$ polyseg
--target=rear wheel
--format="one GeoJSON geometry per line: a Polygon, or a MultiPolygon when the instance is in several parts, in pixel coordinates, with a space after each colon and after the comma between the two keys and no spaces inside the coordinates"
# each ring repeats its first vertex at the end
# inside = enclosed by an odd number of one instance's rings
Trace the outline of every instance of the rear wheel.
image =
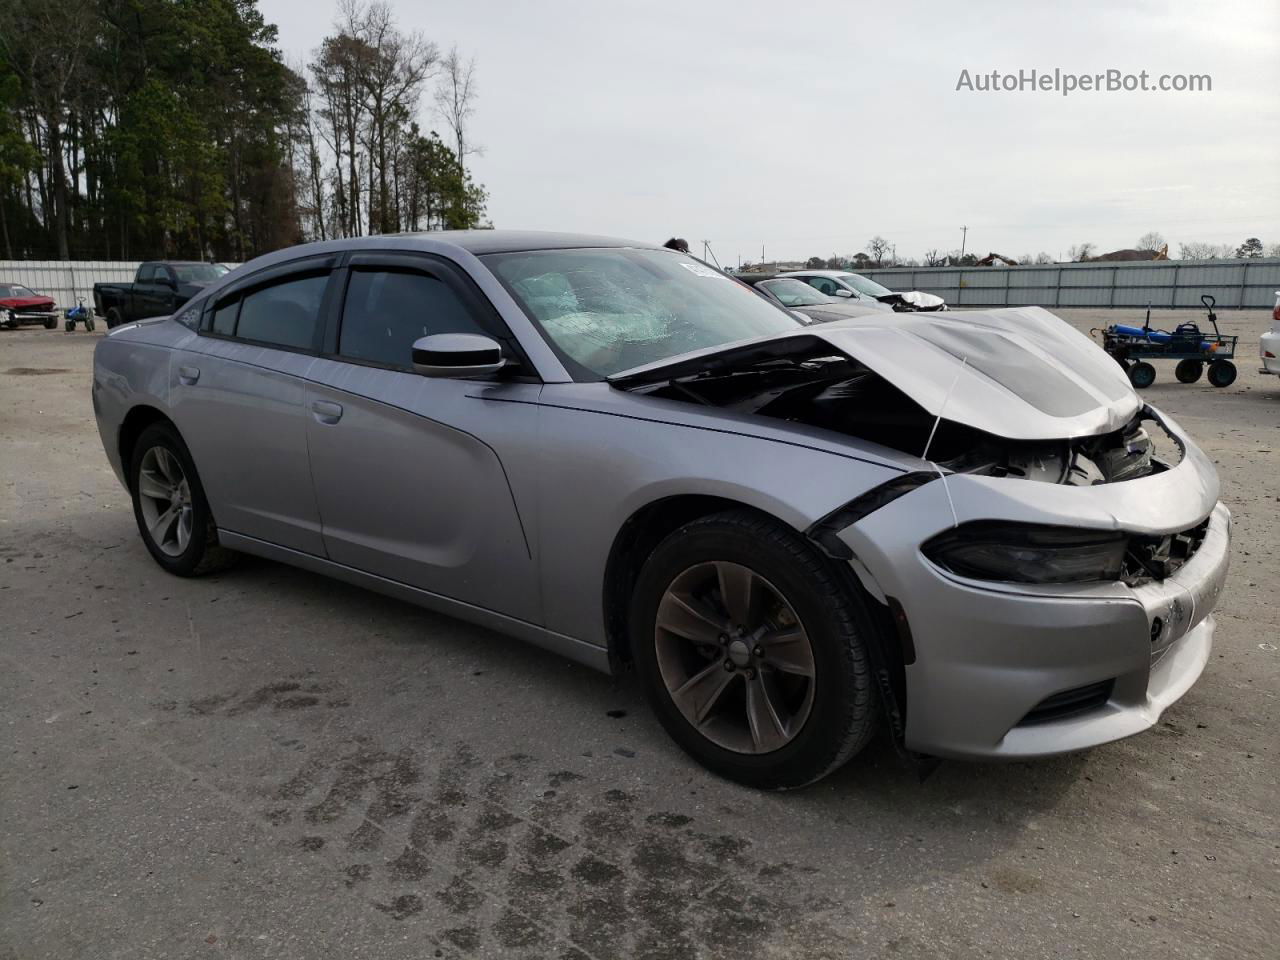
{"type": "Polygon", "coordinates": [[[1178,381],[1185,384],[1197,382],[1202,375],[1204,366],[1202,362],[1194,359],[1182,359],[1175,368],[1175,376],[1178,381]]]}
{"type": "Polygon", "coordinates": [[[107,328],[111,329],[123,323],[123,318],[118,309],[113,307],[106,310],[106,318],[107,328]]]}
{"type": "Polygon", "coordinates": [[[1156,372],[1154,366],[1144,361],[1140,361],[1133,364],[1128,371],[1129,378],[1134,388],[1144,389],[1153,384],[1156,378],[1156,372]]]}
{"type": "Polygon", "coordinates": [[[154,423],[143,430],[134,447],[129,475],[135,515],[142,539],[156,562],[168,572],[181,576],[195,576],[223,568],[234,559],[235,553],[219,545],[214,521],[189,452],[175,428],[167,423],[154,423]]]}
{"type": "Polygon", "coordinates": [[[84,321],[85,325],[85,329],[90,332],[95,331],[95,322],[94,318],[90,315],[84,321]]]}
{"type": "Polygon", "coordinates": [[[840,580],[830,561],[793,530],[769,518],[734,510],[694,521],[672,534],[658,546],[643,566],[631,603],[630,632],[636,666],[651,705],[672,738],[700,763],[722,776],[757,788],[780,789],[804,786],[833,771],[864,746],[875,731],[877,716],[866,646],[875,627],[853,588],[840,580]]]}
{"type": "Polygon", "coordinates": [[[1208,369],[1208,380],[1214,387],[1223,388],[1233,384],[1237,375],[1237,369],[1231,361],[1223,359],[1210,362],[1208,369]]]}

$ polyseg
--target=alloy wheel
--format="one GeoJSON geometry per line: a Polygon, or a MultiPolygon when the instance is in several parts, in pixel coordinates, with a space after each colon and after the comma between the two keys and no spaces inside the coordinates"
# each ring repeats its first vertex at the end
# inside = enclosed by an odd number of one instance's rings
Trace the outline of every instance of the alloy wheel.
{"type": "Polygon", "coordinates": [[[693,565],[673,579],[660,601],[655,622],[655,642],[659,672],[674,705],[697,731],[719,746],[740,754],[766,754],[782,748],[798,735],[810,713],[814,695],[815,663],[811,642],[792,606],[774,585],[746,566],[724,560],[693,565]]]}
{"type": "Polygon", "coordinates": [[[143,521],[151,540],[160,551],[171,557],[182,556],[191,540],[194,519],[190,485],[179,460],[168,448],[156,445],[147,450],[141,460],[138,479],[139,502],[143,521]]]}

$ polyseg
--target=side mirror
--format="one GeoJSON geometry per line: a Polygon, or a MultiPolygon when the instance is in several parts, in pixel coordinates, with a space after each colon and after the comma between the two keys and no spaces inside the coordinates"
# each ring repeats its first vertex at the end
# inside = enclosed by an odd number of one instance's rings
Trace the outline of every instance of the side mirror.
{"type": "Polygon", "coordinates": [[[506,365],[499,343],[487,336],[461,333],[444,333],[419,338],[412,344],[412,362],[415,372],[428,376],[446,378],[466,378],[494,374],[506,365]]]}
{"type": "Polygon", "coordinates": [[[835,291],[835,296],[845,298],[853,298],[854,294],[850,290],[843,288],[837,288],[835,291]]]}

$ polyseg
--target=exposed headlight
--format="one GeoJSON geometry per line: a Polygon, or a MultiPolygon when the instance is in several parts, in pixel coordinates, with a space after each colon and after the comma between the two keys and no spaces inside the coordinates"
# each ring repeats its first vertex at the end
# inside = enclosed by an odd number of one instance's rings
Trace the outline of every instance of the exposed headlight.
{"type": "Polygon", "coordinates": [[[1128,538],[1117,532],[1001,521],[972,521],[933,537],[922,548],[924,555],[939,566],[960,576],[984,580],[1023,583],[1058,583],[1120,580],[1128,538]]]}

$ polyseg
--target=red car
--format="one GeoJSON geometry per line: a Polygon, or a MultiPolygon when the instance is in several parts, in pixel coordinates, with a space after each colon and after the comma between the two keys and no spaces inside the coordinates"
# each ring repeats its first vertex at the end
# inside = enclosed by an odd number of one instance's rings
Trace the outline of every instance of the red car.
{"type": "Polygon", "coordinates": [[[58,318],[55,301],[50,297],[39,295],[22,285],[9,283],[0,283],[0,324],[12,330],[21,324],[42,323],[46,329],[53,329],[57,326],[58,318]]]}

